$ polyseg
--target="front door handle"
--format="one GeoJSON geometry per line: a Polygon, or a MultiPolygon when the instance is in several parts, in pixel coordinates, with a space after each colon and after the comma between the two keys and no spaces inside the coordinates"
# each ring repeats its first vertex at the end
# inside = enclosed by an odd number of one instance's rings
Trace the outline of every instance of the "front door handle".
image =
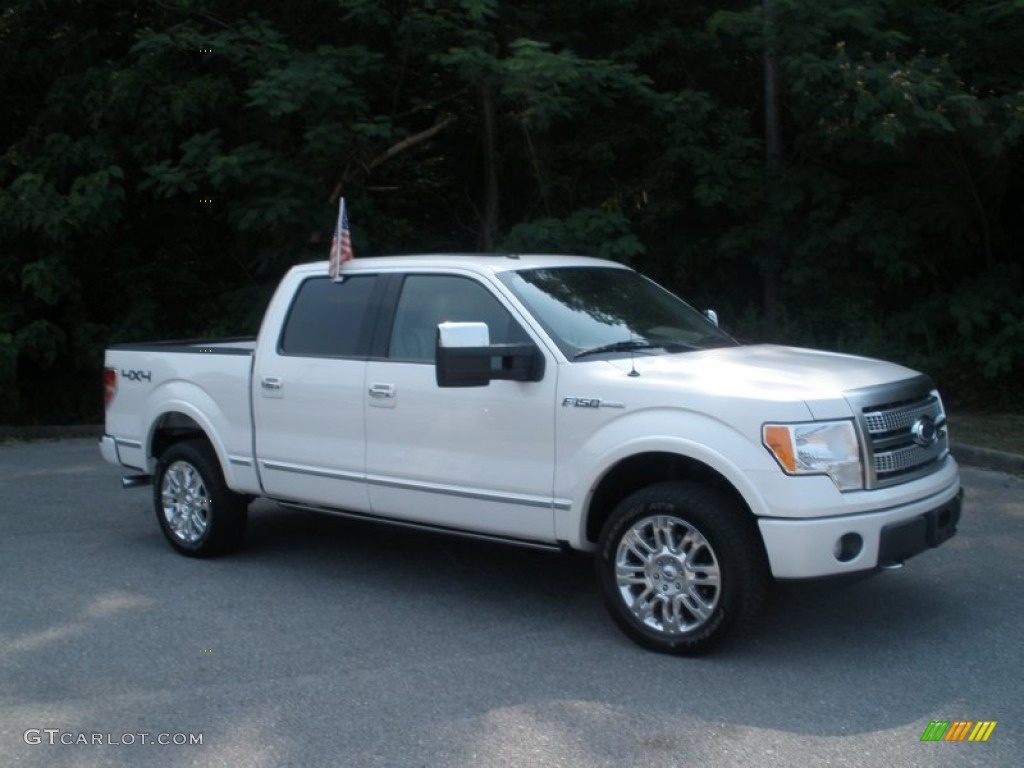
{"type": "Polygon", "coordinates": [[[376,399],[393,399],[395,396],[395,387],[393,384],[379,383],[375,383],[370,386],[369,391],[369,395],[376,399]]]}
{"type": "Polygon", "coordinates": [[[395,409],[397,400],[396,395],[396,388],[394,384],[386,383],[372,383],[369,388],[370,401],[369,402],[370,407],[390,409],[395,409]]]}

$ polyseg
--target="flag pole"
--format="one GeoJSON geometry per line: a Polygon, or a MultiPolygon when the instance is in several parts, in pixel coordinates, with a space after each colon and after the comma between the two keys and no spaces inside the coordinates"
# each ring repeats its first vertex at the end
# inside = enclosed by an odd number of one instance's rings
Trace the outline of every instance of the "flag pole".
{"type": "Polygon", "coordinates": [[[338,217],[330,251],[328,269],[329,276],[334,280],[339,280],[342,265],[353,258],[353,252],[351,244],[351,239],[344,197],[340,197],[339,202],[339,208],[338,217]]]}

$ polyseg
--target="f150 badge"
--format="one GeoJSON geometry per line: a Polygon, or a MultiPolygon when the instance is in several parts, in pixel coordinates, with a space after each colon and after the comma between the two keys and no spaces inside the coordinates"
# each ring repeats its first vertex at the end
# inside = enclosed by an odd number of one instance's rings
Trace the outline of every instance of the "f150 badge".
{"type": "Polygon", "coordinates": [[[625,404],[620,402],[612,402],[604,401],[600,398],[591,398],[565,397],[562,402],[562,407],[589,408],[616,408],[618,409],[625,408],[625,404]]]}
{"type": "Polygon", "coordinates": [[[151,372],[142,370],[129,370],[121,369],[121,376],[129,381],[135,381],[140,382],[142,381],[151,382],[151,372]]]}

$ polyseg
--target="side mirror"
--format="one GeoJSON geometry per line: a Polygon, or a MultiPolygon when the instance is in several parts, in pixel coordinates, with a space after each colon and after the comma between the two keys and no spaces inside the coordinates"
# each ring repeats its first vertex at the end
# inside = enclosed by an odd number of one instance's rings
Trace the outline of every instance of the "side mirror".
{"type": "Polygon", "coordinates": [[[719,320],[717,312],[713,309],[706,309],[703,313],[706,318],[715,326],[718,327],[719,325],[719,320]]]}
{"type": "Polygon", "coordinates": [[[439,323],[435,354],[436,378],[439,387],[465,387],[488,386],[491,380],[539,381],[543,378],[545,358],[533,343],[513,344],[489,344],[489,328],[485,323],[469,322],[439,323]]]}

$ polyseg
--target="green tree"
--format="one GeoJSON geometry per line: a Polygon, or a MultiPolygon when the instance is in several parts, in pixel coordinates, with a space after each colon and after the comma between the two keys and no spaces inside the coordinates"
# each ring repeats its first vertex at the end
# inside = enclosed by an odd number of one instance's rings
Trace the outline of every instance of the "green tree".
{"type": "Polygon", "coordinates": [[[0,420],[97,420],[101,349],[118,340],[253,333],[276,279],[294,262],[325,258],[339,195],[348,200],[356,254],[500,248],[594,253],[634,264],[703,305],[714,304],[745,337],[798,342],[883,355],[936,372],[947,392],[1010,403],[1024,355],[1024,311],[1018,250],[1024,237],[1022,6],[1012,0],[953,3],[942,0],[773,0],[769,37],[762,2],[679,3],[668,0],[592,0],[588,3],[482,0],[299,0],[287,3],[228,0],[7,0],[0,13],[0,299],[0,420]],[[779,108],[779,171],[766,184],[764,70],[766,46],[775,52],[779,108]]]}
{"type": "MultiPolygon", "coordinates": [[[[1007,207],[1020,209],[1021,132],[1024,127],[1024,70],[1010,51],[1024,33],[1024,8],[1013,2],[951,4],[935,2],[777,2],[776,31],[784,118],[784,169],[773,199],[758,202],[759,209],[782,211],[782,300],[791,339],[894,357],[940,374],[956,391],[1006,395],[1001,383],[1022,360],[1020,273],[1005,216],[1007,207]]],[[[764,45],[759,7],[742,12],[716,14],[712,27],[727,43],[753,51],[764,45]]],[[[740,224],[724,234],[728,246],[748,250],[769,227],[752,211],[752,227],[740,224]]]]}

